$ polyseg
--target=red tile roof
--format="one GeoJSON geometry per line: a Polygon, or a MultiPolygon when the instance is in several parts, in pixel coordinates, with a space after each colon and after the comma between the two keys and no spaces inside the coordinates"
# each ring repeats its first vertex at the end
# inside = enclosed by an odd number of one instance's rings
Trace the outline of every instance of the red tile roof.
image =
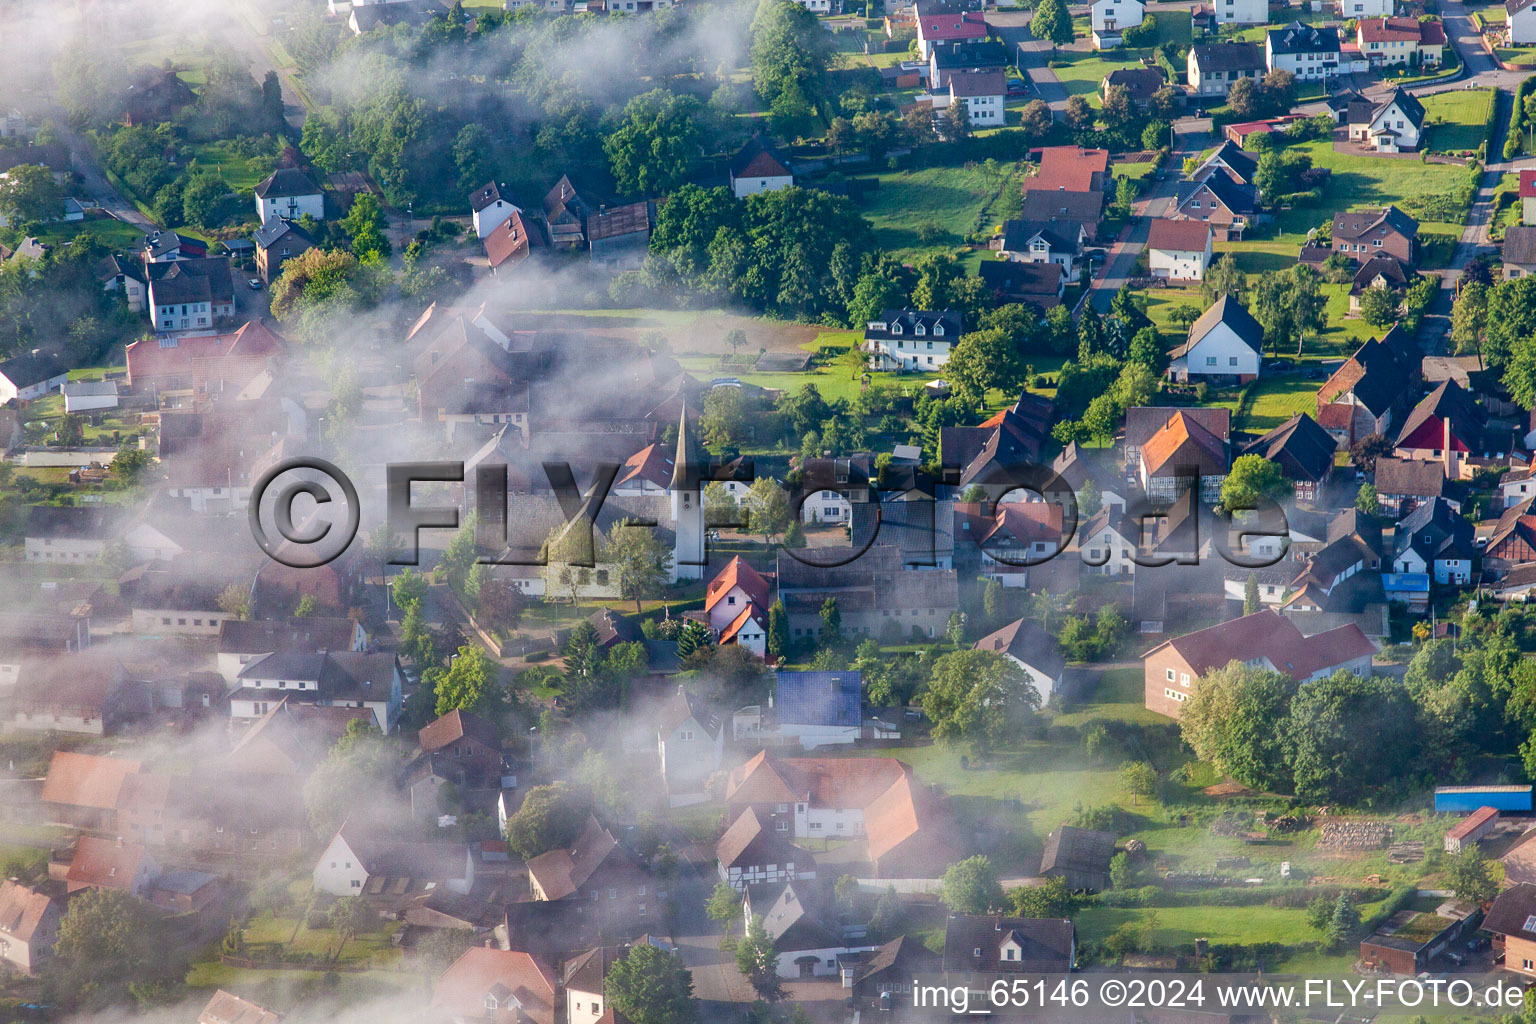
{"type": "Polygon", "coordinates": [[[766,579],[738,555],[709,583],[706,594],[705,611],[709,611],[735,587],[740,587],[754,604],[766,608],[769,602],[770,588],[766,579]]]}
{"type": "Polygon", "coordinates": [[[1155,219],[1151,221],[1147,245],[1149,249],[1188,252],[1204,252],[1212,237],[1211,229],[1208,223],[1196,220],[1155,219]]]}
{"type": "Polygon", "coordinates": [[[17,882],[11,881],[0,881],[0,933],[22,942],[29,942],[53,903],[52,899],[45,893],[33,890],[17,882]]]}
{"type": "Polygon", "coordinates": [[[948,41],[968,39],[984,39],[988,33],[983,14],[977,12],[966,12],[955,14],[939,14],[924,16],[918,19],[919,34],[927,41],[948,41]]]}
{"type": "Polygon", "coordinates": [[[68,891],[74,892],[81,888],[95,887],[127,890],[131,888],[147,853],[142,845],[82,835],[78,840],[76,853],[66,876],[68,891]]]}
{"type": "Polygon", "coordinates": [[[537,229],[533,228],[521,212],[514,211],[506,221],[494,229],[484,240],[484,245],[490,265],[494,270],[505,263],[515,264],[529,257],[533,249],[545,247],[543,236],[537,229]]]}
{"type": "MultiPolygon", "coordinates": [[[[1375,18],[1361,19],[1358,23],[1359,39],[1365,43],[1396,41],[1432,42],[1425,37],[1420,24],[1416,19],[1404,17],[1396,18],[1375,18]]],[[[1444,43],[1443,31],[1438,42],[1444,43]]],[[[1438,23],[1433,23],[1438,30],[1438,23]]]]}
{"type": "Polygon", "coordinates": [[[1499,814],[1498,810],[1490,806],[1485,806],[1477,809],[1446,833],[1446,838],[1465,839],[1487,823],[1498,818],[1499,814]]]}
{"type": "Polygon", "coordinates": [[[539,855],[527,861],[528,874],[535,880],[547,900],[559,900],[579,891],[597,869],[619,845],[612,834],[601,826],[595,817],[589,817],[586,827],[570,849],[557,849],[539,855]]]}
{"type": "Polygon", "coordinates": [[[130,344],[127,349],[128,380],[131,387],[141,391],[153,385],[165,386],[165,378],[179,378],[181,387],[194,388],[219,379],[241,388],[265,368],[269,360],[281,356],[285,348],[283,339],[259,321],[252,320],[231,334],[171,339],[145,338],[130,344]]]}
{"type": "Polygon", "coordinates": [[[761,613],[756,606],[748,604],[731,623],[722,630],[719,641],[722,644],[728,643],[737,636],[740,631],[750,621],[756,622],[760,628],[766,632],[766,624],[761,613]]]}
{"type": "Polygon", "coordinates": [[[1536,198],[1536,169],[1521,169],[1519,173],[1519,198],[1536,198]]]}
{"type": "Polygon", "coordinates": [[[65,752],[54,752],[40,798],[46,802],[105,810],[116,809],[125,778],[141,770],[139,761],[114,757],[65,752]]]}
{"type": "Polygon", "coordinates": [[[455,1018],[480,1019],[487,1016],[487,996],[495,996],[500,1010],[509,1007],[514,997],[523,1013],[538,1024],[554,1024],[556,993],[556,977],[552,969],[530,953],[481,947],[468,950],[439,976],[435,985],[432,1006],[455,1018]]]}
{"type": "Polygon", "coordinates": [[[621,469],[619,477],[615,480],[615,486],[621,486],[631,481],[636,480],[652,483],[662,488],[668,488],[675,468],[673,455],[664,445],[651,444],[630,457],[621,469]]]}
{"type": "Polygon", "coordinates": [[[1141,446],[1141,457],[1149,474],[1156,473],[1175,457],[1181,454],[1204,454],[1208,463],[1200,467],[1203,471],[1222,472],[1226,469],[1226,455],[1221,440],[1199,423],[1180,411],[1170,418],[1166,426],[1141,446]]]}
{"type": "Polygon", "coordinates": [[[1148,657],[1171,646],[1199,676],[1232,662],[1265,658],[1280,671],[1300,680],[1307,679],[1317,672],[1333,668],[1376,651],[1375,645],[1353,622],[1306,638],[1289,618],[1270,610],[1265,610],[1197,631],[1161,644],[1143,657],[1148,657]]]}
{"type": "Polygon", "coordinates": [[[1025,180],[1024,191],[1029,192],[1044,190],[1053,191],[1088,192],[1102,186],[1102,180],[1107,171],[1109,154],[1105,149],[1085,149],[1075,146],[1056,146],[1039,149],[1040,165],[1038,174],[1025,180]]]}
{"type": "Polygon", "coordinates": [[[436,752],[466,737],[492,749],[500,749],[500,737],[496,728],[492,723],[471,713],[456,709],[424,726],[418,733],[418,745],[421,750],[429,753],[436,752]]]}

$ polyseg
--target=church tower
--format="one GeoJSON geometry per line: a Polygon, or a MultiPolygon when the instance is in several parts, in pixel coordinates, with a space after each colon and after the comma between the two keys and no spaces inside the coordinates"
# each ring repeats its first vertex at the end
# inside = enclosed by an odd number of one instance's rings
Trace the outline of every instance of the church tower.
{"type": "Polygon", "coordinates": [[[673,560],[675,578],[679,580],[702,579],[705,566],[705,519],[702,498],[703,451],[697,445],[684,407],[679,423],[673,473],[669,486],[672,518],[675,532],[673,560]]]}

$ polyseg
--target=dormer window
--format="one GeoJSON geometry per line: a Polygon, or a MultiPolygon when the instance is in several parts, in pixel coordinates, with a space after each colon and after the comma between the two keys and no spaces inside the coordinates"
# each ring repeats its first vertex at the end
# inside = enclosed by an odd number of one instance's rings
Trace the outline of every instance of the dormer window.
{"type": "Polygon", "coordinates": [[[934,336],[941,337],[945,334],[942,323],[937,323],[934,325],[933,332],[934,336]]]}
{"type": "Polygon", "coordinates": [[[915,324],[915,334],[920,337],[925,335],[926,331],[924,325],[920,323],[915,324]]]}
{"type": "Polygon", "coordinates": [[[890,332],[893,334],[898,335],[902,334],[902,325],[898,322],[893,322],[890,326],[890,332]]]}
{"type": "Polygon", "coordinates": [[[485,1009],[493,1011],[498,1008],[498,1002],[495,996],[491,994],[487,994],[484,1001],[485,1009]]]}

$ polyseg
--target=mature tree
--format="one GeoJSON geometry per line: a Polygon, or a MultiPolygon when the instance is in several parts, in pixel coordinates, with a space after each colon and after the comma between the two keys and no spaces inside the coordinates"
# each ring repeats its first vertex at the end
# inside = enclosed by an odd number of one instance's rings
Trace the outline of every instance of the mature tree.
{"type": "Polygon", "coordinates": [[[1232,111],[1242,118],[1250,118],[1260,116],[1264,107],[1264,99],[1259,84],[1251,78],[1243,77],[1232,84],[1228,92],[1227,102],[1232,111]]]}
{"type": "Polygon", "coordinates": [[[1258,509],[1265,500],[1279,502],[1292,492],[1294,486],[1284,477],[1280,465],[1257,455],[1244,455],[1235,459],[1221,489],[1221,505],[1229,511],[1258,509]]]}
{"type": "Polygon", "coordinates": [[[954,913],[973,915],[984,914],[1003,905],[1003,893],[996,870],[989,858],[983,855],[976,855],[948,866],[943,876],[940,900],[954,913]]]}
{"type": "Polygon", "coordinates": [[[249,586],[236,583],[227,585],[220,593],[217,599],[218,607],[228,615],[236,619],[245,620],[251,618],[251,595],[249,586]]]}
{"type": "Polygon", "coordinates": [[[1156,769],[1147,761],[1133,761],[1124,765],[1120,773],[1122,789],[1132,797],[1134,804],[1140,797],[1149,797],[1156,794],[1159,778],[1156,769]]]}
{"type": "Polygon", "coordinates": [[[47,964],[48,989],[54,998],[72,1006],[98,1004],[122,998],[129,983],[178,982],[186,968],[184,959],[175,952],[176,944],[167,940],[161,918],[152,912],[149,904],[133,897],[125,890],[91,888],[72,897],[61,922],[52,960],[47,964]]]}
{"type": "Polygon", "coordinates": [[[1494,875],[1493,864],[1475,842],[1463,846],[1460,852],[1451,858],[1446,867],[1446,882],[1459,899],[1475,903],[1481,903],[1491,899],[1498,894],[1500,886],[1494,875]]]}
{"type": "Polygon", "coordinates": [[[1243,611],[1245,615],[1251,615],[1261,610],[1261,605],[1256,574],[1249,573],[1245,582],[1243,611]]]}
{"type": "Polygon", "coordinates": [[[969,740],[980,750],[1003,743],[1011,727],[1039,707],[1039,695],[1019,666],[1004,654],[996,651],[962,650],[942,656],[934,665],[928,691],[922,695],[922,705],[933,725],[933,736],[944,741],[969,740]]]}
{"type": "Polygon", "coordinates": [[[633,98],[625,106],[620,123],[606,138],[604,145],[616,183],[622,194],[639,197],[663,195],[688,180],[699,157],[699,142],[702,136],[701,121],[705,113],[703,104],[692,96],[676,95],[658,87],[633,98]]]}
{"type": "Polygon", "coordinates": [[[1489,286],[1479,282],[1469,282],[1463,281],[1454,303],[1450,336],[1458,354],[1478,351],[1488,323],[1489,286]]]}
{"type": "Polygon", "coordinates": [[[618,588],[621,597],[635,601],[636,615],[642,612],[642,600],[656,598],[663,593],[670,580],[672,553],[649,528],[631,525],[628,520],[621,520],[610,528],[600,556],[601,563],[606,566],[618,588]]]}
{"type": "Polygon", "coordinates": [[[21,164],[9,169],[0,181],[0,213],[14,226],[55,221],[62,217],[63,190],[56,182],[50,169],[39,164],[21,164]]]}
{"type": "Polygon", "coordinates": [[[768,997],[776,995],[779,989],[779,981],[777,975],[777,951],[773,941],[764,928],[760,918],[755,916],[748,923],[745,936],[737,943],[736,960],[738,968],[761,996],[768,997]]]}
{"type": "Polygon", "coordinates": [[[1183,706],[1179,722],[1182,737],[1200,759],[1213,764],[1217,770],[1243,784],[1261,790],[1285,789],[1290,779],[1281,727],[1298,687],[1289,676],[1234,662],[1204,675],[1188,701],[1183,706]]]}
{"type": "Polygon", "coordinates": [[[1363,472],[1374,473],[1377,459],[1390,456],[1395,449],[1392,441],[1380,433],[1374,433],[1362,437],[1349,447],[1350,461],[1363,472]]]}
{"type": "Polygon", "coordinates": [[[706,915],[730,931],[733,923],[741,916],[743,909],[742,895],[728,883],[722,880],[717,882],[705,904],[706,915]]]}
{"type": "Polygon", "coordinates": [[[1025,384],[1024,365],[1012,340],[1003,330],[994,328],[964,334],[954,348],[944,369],[945,378],[951,385],[957,395],[979,407],[985,404],[987,392],[994,388],[1013,395],[1025,384]]]}
{"type": "Polygon", "coordinates": [[[348,941],[359,933],[365,933],[378,927],[380,920],[379,912],[360,894],[346,895],[332,905],[326,915],[328,926],[339,934],[340,940],[332,961],[339,960],[341,953],[348,941]]]}
{"type": "Polygon", "coordinates": [[[706,442],[711,445],[720,446],[736,443],[743,439],[746,425],[746,399],[742,388],[723,386],[712,388],[705,396],[701,422],[706,442]]]}
{"type": "Polygon", "coordinates": [[[267,70],[261,85],[261,105],[266,128],[273,133],[281,133],[287,129],[284,105],[280,80],[275,70],[267,70]]]}
{"type": "Polygon", "coordinates": [[[1075,132],[1086,132],[1093,128],[1097,117],[1095,110],[1082,94],[1069,96],[1064,111],[1064,119],[1067,126],[1075,132]]]}
{"type": "Polygon", "coordinates": [[[787,613],[781,600],[775,600],[769,609],[767,652],[774,658],[784,657],[789,653],[790,637],[787,621],[787,613]]]}
{"type": "Polygon", "coordinates": [[[1419,758],[1420,728],[1411,697],[1400,683],[1388,677],[1361,677],[1342,670],[1328,678],[1314,681],[1298,691],[1282,729],[1297,796],[1306,801],[1354,803],[1376,788],[1411,778],[1419,758]]]}
{"type": "Polygon", "coordinates": [[[224,198],[231,193],[227,184],[216,172],[205,170],[193,174],[187,181],[183,190],[183,215],[186,222],[196,227],[207,229],[217,226],[221,219],[221,208],[224,198]]]}
{"type": "Polygon", "coordinates": [[[391,247],[387,237],[387,223],[382,206],[372,194],[365,193],[355,197],[346,216],[338,223],[341,229],[351,241],[351,252],[360,261],[366,262],[385,259],[390,255],[391,247]]]}
{"type": "Polygon", "coordinates": [[[1050,41],[1054,48],[1072,43],[1073,31],[1072,19],[1065,3],[1060,0],[1041,0],[1032,17],[1029,25],[1032,35],[1037,39],[1050,41]]]}
{"type": "Polygon", "coordinates": [[[1382,328],[1394,323],[1399,319],[1400,302],[1398,296],[1389,287],[1366,287],[1361,294],[1359,307],[1362,319],[1373,327],[1382,328]]]}
{"type": "Polygon", "coordinates": [[[1325,947],[1332,950],[1338,950],[1349,944],[1360,927],[1361,917],[1350,892],[1346,890],[1340,892],[1335,903],[1324,938],[1325,947]]]}
{"type": "Polygon", "coordinates": [[[802,101],[813,104],[823,98],[826,92],[826,76],[834,45],[832,37],[809,10],[788,0],[760,0],[751,27],[752,39],[750,49],[753,88],[770,106],[784,94],[798,95],[802,101]]]}
{"type": "Polygon", "coordinates": [[[633,946],[611,966],[604,982],[604,991],[613,1008],[637,1024],[691,1024],[698,1020],[698,1002],[693,993],[692,975],[678,954],[641,942],[633,946]]]}
{"type": "Polygon", "coordinates": [[[1222,295],[1230,295],[1242,302],[1247,290],[1247,276],[1238,266],[1230,253],[1225,253],[1213,262],[1202,279],[1201,294],[1209,302],[1222,295]]]}
{"type": "Polygon", "coordinates": [[[1277,67],[1267,73],[1262,80],[1264,103],[1270,113],[1278,115],[1288,113],[1296,101],[1297,88],[1294,73],[1277,67]]]}
{"type": "Polygon", "coordinates": [[[1040,885],[1026,885],[1009,890],[1006,895],[1013,914],[1017,917],[1047,919],[1066,919],[1071,917],[1076,908],[1076,899],[1063,877],[1055,876],[1044,879],[1040,885]]]}
{"type": "Polygon", "coordinates": [[[713,481],[705,486],[702,498],[705,509],[705,517],[707,525],[712,526],[736,525],[740,519],[738,503],[723,481],[713,481]]]}
{"type": "Polygon", "coordinates": [[[1382,508],[1376,487],[1370,483],[1363,483],[1358,490],[1354,504],[1356,509],[1369,515],[1378,516],[1382,515],[1382,508]]]}
{"type": "Polygon", "coordinates": [[[437,977],[469,949],[477,945],[476,933],[470,929],[441,928],[429,930],[420,940],[416,947],[417,961],[431,978],[437,977]]]}
{"type": "MultiPolygon", "coordinates": [[[[1513,390],[1517,387],[1528,393],[1533,385],[1519,383],[1511,365],[1517,352],[1531,349],[1536,340],[1536,279],[1527,276],[1497,283],[1491,290],[1488,296],[1485,336],[1482,355],[1491,368],[1505,370],[1505,385],[1513,390]]],[[[1526,403],[1525,408],[1536,407],[1526,403]]]]}
{"type": "Polygon", "coordinates": [[[1025,103],[1020,112],[1020,125],[1028,142],[1035,143],[1046,139],[1055,125],[1049,107],[1044,101],[1036,99],[1025,103]]]}
{"type": "Polygon", "coordinates": [[[437,685],[436,715],[441,716],[455,710],[462,710],[483,717],[493,717],[503,705],[504,693],[499,680],[499,667],[478,644],[469,644],[459,648],[446,674],[437,685]]]}
{"type": "Polygon", "coordinates": [[[568,847],[580,834],[591,811],[589,798],[562,781],[557,781],[551,784],[530,789],[518,811],[507,819],[505,838],[511,848],[526,860],[553,849],[568,847]]]}
{"type": "Polygon", "coordinates": [[[823,640],[828,642],[837,640],[841,636],[842,624],[840,608],[836,597],[828,597],[823,603],[820,609],[821,633],[823,640]]]}
{"type": "Polygon", "coordinates": [[[786,529],[791,519],[791,512],[787,496],[781,486],[770,477],[760,477],[754,481],[742,503],[747,512],[750,532],[762,536],[766,543],[786,529]]]}
{"type": "Polygon", "coordinates": [[[353,720],[326,757],[303,784],[303,795],[310,824],[318,835],[332,835],[347,818],[362,808],[390,806],[397,797],[392,782],[400,762],[398,749],[374,727],[360,720],[353,720]]]}

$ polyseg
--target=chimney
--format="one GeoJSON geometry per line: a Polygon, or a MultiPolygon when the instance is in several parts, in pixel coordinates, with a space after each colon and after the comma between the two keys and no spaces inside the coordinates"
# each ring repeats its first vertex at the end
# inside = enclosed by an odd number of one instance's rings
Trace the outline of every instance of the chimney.
{"type": "Polygon", "coordinates": [[[116,844],[117,848],[123,848],[125,844],[122,836],[118,836],[116,839],[116,844]]]}
{"type": "Polygon", "coordinates": [[[493,939],[487,937],[484,941],[484,948],[490,949],[495,948],[494,945],[493,939]]]}
{"type": "Polygon", "coordinates": [[[1453,480],[1457,478],[1455,470],[1451,447],[1452,441],[1450,421],[1449,416],[1444,416],[1442,420],[1443,463],[1445,476],[1453,480]]]}

